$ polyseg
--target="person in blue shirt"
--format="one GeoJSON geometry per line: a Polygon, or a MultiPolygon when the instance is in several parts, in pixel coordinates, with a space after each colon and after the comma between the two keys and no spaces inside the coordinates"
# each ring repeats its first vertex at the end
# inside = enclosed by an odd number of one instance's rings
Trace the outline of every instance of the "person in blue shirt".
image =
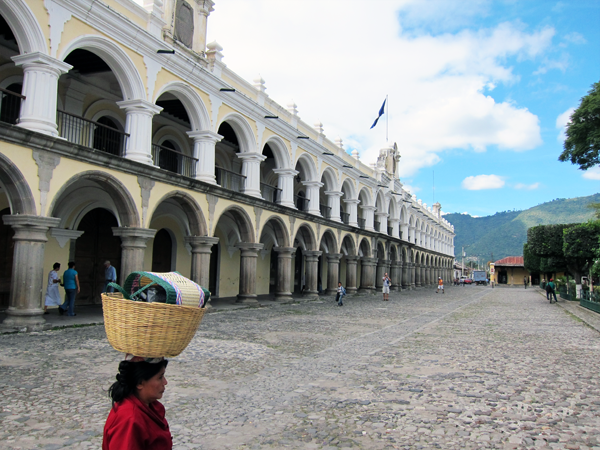
{"type": "Polygon", "coordinates": [[[338,302],[338,306],[343,306],[343,298],[346,294],[346,290],[345,289],[342,285],[341,281],[339,282],[338,283],[338,287],[337,291],[336,300],[338,302]]]}
{"type": "Polygon", "coordinates": [[[109,293],[110,293],[114,292],[114,288],[112,286],[108,286],[109,283],[116,283],[117,277],[116,273],[116,269],[111,265],[110,261],[106,260],[104,264],[105,270],[105,281],[104,292],[109,293]]]}
{"type": "Polygon", "coordinates": [[[74,309],[75,297],[80,291],[80,286],[78,278],[78,273],[75,269],[75,262],[68,262],[68,269],[63,274],[63,283],[66,295],[65,296],[65,300],[63,304],[59,306],[59,314],[63,315],[66,311],[68,316],[75,316],[74,309]]]}

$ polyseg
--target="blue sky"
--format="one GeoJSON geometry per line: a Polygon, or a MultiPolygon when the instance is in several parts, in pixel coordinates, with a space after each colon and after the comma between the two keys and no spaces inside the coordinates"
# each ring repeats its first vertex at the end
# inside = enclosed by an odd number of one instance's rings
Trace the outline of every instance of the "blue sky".
{"type": "Polygon", "coordinates": [[[402,158],[400,162],[401,182],[430,206],[435,196],[445,212],[467,212],[478,217],[506,210],[525,209],[550,200],[590,195],[600,191],[600,168],[583,172],[557,159],[562,150],[562,131],[571,111],[600,76],[600,3],[596,0],[551,1],[481,0],[375,0],[368,2],[353,0],[218,0],[209,19],[208,42],[215,40],[224,47],[224,63],[250,82],[259,75],[266,81],[267,94],[284,106],[293,101],[298,105],[299,115],[306,123],[322,122],[328,139],[343,138],[345,150],[359,150],[363,162],[373,162],[385,142],[385,118],[389,121],[389,141],[398,143],[402,158]],[[386,94],[389,98],[388,116],[382,118],[375,129],[369,129],[386,94]]]}

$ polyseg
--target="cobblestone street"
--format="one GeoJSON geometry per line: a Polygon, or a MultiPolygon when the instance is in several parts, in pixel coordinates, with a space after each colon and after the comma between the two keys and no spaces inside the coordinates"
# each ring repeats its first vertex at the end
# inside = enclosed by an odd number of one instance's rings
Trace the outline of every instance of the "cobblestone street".
{"type": "MultiPolygon", "coordinates": [[[[315,301],[207,314],[194,340],[184,353],[170,361],[167,371],[168,386],[163,398],[176,449],[361,448],[367,449],[494,448],[600,449],[600,333],[557,304],[549,304],[539,289],[472,287],[449,287],[444,294],[436,294],[433,287],[390,295],[390,302],[381,301],[380,295],[351,297],[339,308],[330,297],[315,301]]],[[[100,449],[102,430],[111,404],[105,392],[113,381],[121,355],[109,346],[102,326],[89,326],[36,333],[0,335],[0,447],[12,449],[100,449]]]]}

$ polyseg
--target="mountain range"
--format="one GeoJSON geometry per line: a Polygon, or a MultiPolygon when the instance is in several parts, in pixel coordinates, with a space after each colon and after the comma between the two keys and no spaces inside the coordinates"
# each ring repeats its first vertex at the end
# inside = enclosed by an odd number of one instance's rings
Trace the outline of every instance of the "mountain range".
{"type": "Polygon", "coordinates": [[[582,223],[594,217],[594,210],[587,207],[591,203],[600,203],[600,193],[589,196],[567,199],[556,199],[522,211],[509,211],[499,212],[491,216],[479,217],[474,217],[468,214],[452,213],[445,214],[444,218],[454,225],[455,237],[455,253],[457,260],[460,260],[461,250],[463,246],[467,257],[479,257],[480,263],[498,260],[508,256],[523,256],[523,245],[527,240],[527,228],[538,225],[569,223],[582,223]]]}

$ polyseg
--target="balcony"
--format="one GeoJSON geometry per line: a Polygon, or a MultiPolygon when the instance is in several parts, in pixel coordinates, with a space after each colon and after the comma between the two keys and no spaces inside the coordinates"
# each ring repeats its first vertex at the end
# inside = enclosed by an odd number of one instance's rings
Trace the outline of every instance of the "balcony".
{"type": "Polygon", "coordinates": [[[162,169],[188,177],[194,178],[197,159],[183,154],[175,150],[155,144],[152,144],[152,156],[154,164],[162,169]]]}
{"type": "Polygon", "coordinates": [[[215,166],[215,173],[217,184],[218,184],[225,189],[243,192],[245,188],[246,177],[237,173],[215,166]]]}
{"type": "Polygon", "coordinates": [[[0,89],[0,121],[6,123],[13,125],[17,124],[20,113],[21,103],[25,96],[15,92],[1,88],[0,89]]]}
{"type": "Polygon", "coordinates": [[[358,218],[357,220],[359,228],[363,229],[364,231],[366,224],[366,220],[363,218],[358,218]]]}
{"type": "Polygon", "coordinates": [[[374,227],[375,231],[379,232],[380,230],[380,224],[381,226],[380,222],[376,221],[374,221],[374,227]]]}
{"type": "Polygon", "coordinates": [[[323,218],[324,217],[326,219],[330,219],[331,217],[331,210],[332,208],[326,205],[322,204],[320,204],[320,212],[323,218]]]}
{"type": "Polygon", "coordinates": [[[308,212],[309,205],[310,199],[308,199],[302,196],[296,195],[295,196],[295,201],[296,207],[299,211],[308,212]]]}
{"type": "Polygon", "coordinates": [[[267,201],[274,203],[280,203],[281,197],[282,189],[260,182],[261,190],[261,196],[267,201]]]}
{"type": "Polygon", "coordinates": [[[340,214],[342,222],[347,225],[349,225],[350,214],[348,213],[343,213],[343,212],[340,214]]]}
{"type": "Polygon", "coordinates": [[[390,236],[394,235],[393,234],[393,227],[389,227],[388,225],[387,230],[387,234],[390,236]]]}
{"type": "Polygon", "coordinates": [[[124,156],[124,151],[129,134],[123,132],[104,124],[86,119],[82,117],[71,114],[64,111],[57,110],[57,123],[59,136],[65,139],[69,142],[105,152],[117,156],[124,156]]]}

